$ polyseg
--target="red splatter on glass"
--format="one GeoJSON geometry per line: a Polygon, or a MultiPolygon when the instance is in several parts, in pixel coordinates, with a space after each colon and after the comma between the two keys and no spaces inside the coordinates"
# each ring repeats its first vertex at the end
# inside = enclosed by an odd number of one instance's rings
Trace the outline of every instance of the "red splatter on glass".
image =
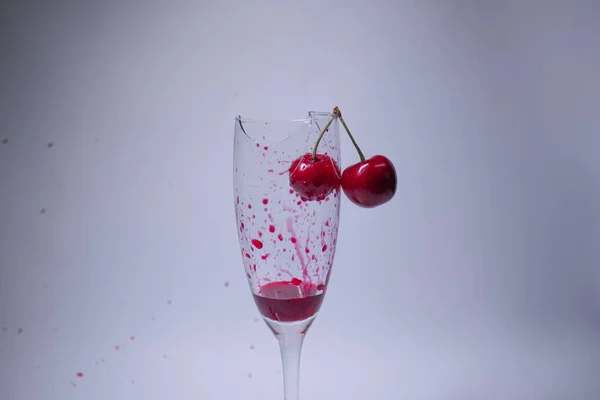
{"type": "Polygon", "coordinates": [[[323,244],[322,251],[323,252],[325,252],[327,249],[328,248],[326,244],[324,246],[323,244]]]}
{"type": "Polygon", "coordinates": [[[260,231],[258,231],[258,236],[261,237],[262,237],[263,233],[260,231]]]}
{"type": "Polygon", "coordinates": [[[266,260],[270,255],[270,253],[268,253],[262,256],[261,257],[262,260],[266,260]]]}
{"type": "Polygon", "coordinates": [[[256,239],[252,239],[252,245],[258,249],[262,249],[263,245],[263,244],[260,240],[256,239]]]}
{"type": "Polygon", "coordinates": [[[301,280],[297,278],[293,278],[291,282],[293,285],[298,286],[302,284],[302,281],[301,280]]]}
{"type": "Polygon", "coordinates": [[[256,147],[260,147],[260,144],[258,143],[256,143],[256,147]]]}
{"type": "Polygon", "coordinates": [[[291,237],[291,242],[295,244],[296,242],[297,244],[297,239],[295,237],[291,237]]]}
{"type": "Polygon", "coordinates": [[[268,150],[268,146],[264,146],[264,150],[268,150]]]}
{"type": "Polygon", "coordinates": [[[283,241],[283,236],[280,232],[280,234],[277,235],[279,236],[277,236],[280,241],[283,241]]]}
{"type": "Polygon", "coordinates": [[[275,231],[275,227],[274,225],[270,225],[269,227],[269,231],[270,233],[274,233],[275,231]]]}
{"type": "Polygon", "coordinates": [[[307,254],[311,252],[310,251],[308,247],[304,249],[306,250],[305,251],[307,254]]]}
{"type": "Polygon", "coordinates": [[[262,201],[263,204],[266,205],[268,204],[269,200],[266,198],[265,197],[262,201]]]}
{"type": "Polygon", "coordinates": [[[249,253],[245,253],[245,255],[249,260],[251,257],[249,253]]]}
{"type": "Polygon", "coordinates": [[[81,372],[77,372],[76,376],[81,378],[82,377],[85,375],[81,372]]]}
{"type": "Polygon", "coordinates": [[[317,285],[317,290],[319,290],[320,291],[325,289],[325,285],[324,284],[321,284],[317,285]]]}

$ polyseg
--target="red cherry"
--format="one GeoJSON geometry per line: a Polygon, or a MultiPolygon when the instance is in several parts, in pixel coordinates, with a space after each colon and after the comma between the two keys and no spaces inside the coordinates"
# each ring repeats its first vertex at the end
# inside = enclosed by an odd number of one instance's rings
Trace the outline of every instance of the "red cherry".
{"type": "Polygon", "coordinates": [[[381,205],[392,199],[396,191],[397,181],[395,168],[389,159],[381,155],[377,155],[368,159],[350,166],[343,171],[342,178],[342,188],[347,197],[354,203],[362,207],[371,208],[381,205]]]}
{"type": "Polygon", "coordinates": [[[322,200],[335,189],[339,188],[341,183],[340,170],[336,162],[328,154],[318,154],[313,158],[312,153],[307,153],[293,161],[289,169],[290,186],[302,197],[308,200],[322,200]]]}

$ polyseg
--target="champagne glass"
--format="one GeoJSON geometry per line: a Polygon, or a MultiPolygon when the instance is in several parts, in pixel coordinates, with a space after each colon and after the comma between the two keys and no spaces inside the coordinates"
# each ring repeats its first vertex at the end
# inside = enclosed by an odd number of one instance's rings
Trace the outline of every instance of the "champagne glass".
{"type": "Polygon", "coordinates": [[[290,120],[258,121],[239,116],[235,119],[234,140],[234,202],[241,255],[247,279],[255,302],[265,322],[278,340],[282,356],[285,400],[298,400],[300,355],[304,337],[320,309],[329,281],[335,252],[340,212],[340,187],[316,200],[305,199],[290,187],[289,168],[293,161],[305,154],[312,152],[319,136],[324,132],[318,146],[318,154],[327,154],[339,175],[340,155],[339,120],[330,112],[309,112],[306,118],[290,120]]]}

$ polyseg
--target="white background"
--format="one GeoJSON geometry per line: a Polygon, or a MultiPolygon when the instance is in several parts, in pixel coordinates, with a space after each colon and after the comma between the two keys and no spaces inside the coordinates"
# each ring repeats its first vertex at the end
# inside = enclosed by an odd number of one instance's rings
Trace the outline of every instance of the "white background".
{"type": "MultiPolygon", "coordinates": [[[[219,399],[273,400],[282,398],[280,362],[276,341],[258,317],[244,275],[236,235],[232,195],[233,117],[238,114],[254,117],[303,117],[309,109],[328,111],[338,104],[366,154],[382,153],[394,161],[400,182],[393,202],[374,210],[358,209],[344,199],[338,249],[330,287],[322,309],[305,342],[300,393],[304,399],[426,399],[595,400],[600,398],[600,240],[600,74],[600,3],[593,1],[531,1],[406,0],[393,2],[225,2],[43,1],[2,2],[0,21],[0,400],[219,399]]],[[[344,165],[358,161],[349,141],[344,137],[344,165]]]]}

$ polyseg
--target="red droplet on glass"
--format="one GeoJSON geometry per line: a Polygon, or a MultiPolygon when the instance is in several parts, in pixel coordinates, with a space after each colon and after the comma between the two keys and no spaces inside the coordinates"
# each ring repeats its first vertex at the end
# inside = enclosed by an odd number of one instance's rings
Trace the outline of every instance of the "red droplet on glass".
{"type": "Polygon", "coordinates": [[[293,278],[291,282],[293,285],[298,286],[302,284],[302,281],[301,280],[297,278],[293,278]]]}
{"type": "Polygon", "coordinates": [[[263,245],[263,244],[260,240],[256,239],[252,239],[252,245],[258,249],[262,249],[263,245]]]}
{"type": "Polygon", "coordinates": [[[275,231],[275,227],[274,225],[270,225],[269,227],[269,231],[270,233],[274,233],[275,231]]]}

